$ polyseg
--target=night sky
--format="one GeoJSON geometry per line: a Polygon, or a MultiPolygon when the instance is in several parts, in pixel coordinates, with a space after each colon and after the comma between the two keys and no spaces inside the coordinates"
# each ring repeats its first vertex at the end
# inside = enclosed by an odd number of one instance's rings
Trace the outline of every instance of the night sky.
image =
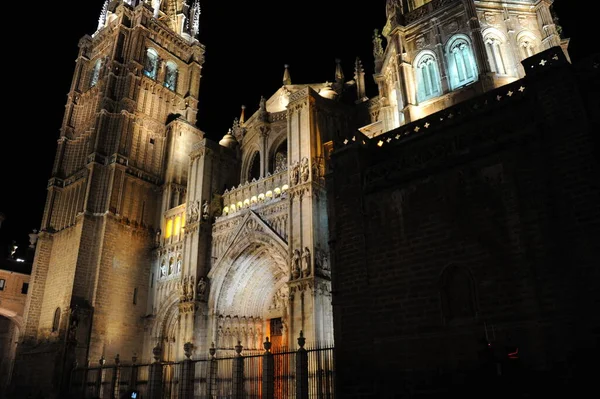
{"type": "MultiPolygon", "coordinates": [[[[212,139],[219,140],[240,114],[240,105],[247,105],[246,115],[250,116],[257,108],[261,94],[267,98],[280,87],[285,64],[289,64],[293,83],[314,83],[334,80],[335,59],[340,57],[347,81],[352,79],[354,58],[360,57],[366,70],[367,94],[371,96],[377,93],[373,82],[372,33],[375,28],[381,30],[385,22],[385,0],[360,0],[352,2],[339,0],[274,1],[270,0],[243,1],[203,0],[202,7],[200,40],[206,47],[206,59],[200,88],[198,126],[212,139]]],[[[46,185],[49,178],[78,49],[77,44],[80,38],[95,31],[99,14],[104,0],[64,0],[37,2],[4,2],[4,21],[13,20],[15,29],[5,24],[4,33],[4,125],[0,145],[0,176],[3,183],[0,193],[0,210],[7,218],[0,231],[0,240],[15,239],[22,247],[28,244],[28,233],[40,226],[46,195],[46,185]]],[[[556,0],[555,7],[566,37],[571,37],[570,54],[574,62],[599,49],[586,35],[591,34],[595,16],[579,2],[556,0]]]]}

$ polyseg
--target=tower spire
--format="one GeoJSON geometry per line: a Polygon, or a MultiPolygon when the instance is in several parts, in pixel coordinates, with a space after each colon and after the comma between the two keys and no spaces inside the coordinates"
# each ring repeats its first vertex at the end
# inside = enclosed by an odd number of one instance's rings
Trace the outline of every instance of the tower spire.
{"type": "Polygon", "coordinates": [[[190,10],[189,18],[191,22],[191,28],[190,32],[192,37],[195,38],[199,33],[200,22],[201,8],[199,0],[194,0],[194,1],[190,10]]]}
{"type": "Polygon", "coordinates": [[[104,27],[106,23],[108,11],[109,0],[106,0],[104,3],[99,17],[97,31],[98,31],[104,27]]]}
{"type": "Polygon", "coordinates": [[[292,84],[291,79],[291,77],[288,69],[290,65],[286,64],[284,66],[285,69],[283,79],[283,85],[290,85],[292,84]]]}
{"type": "Polygon", "coordinates": [[[241,115],[239,120],[241,125],[243,125],[245,122],[245,110],[246,106],[245,105],[241,105],[241,115]]]}
{"type": "Polygon", "coordinates": [[[364,78],[365,72],[359,57],[356,57],[354,78],[356,83],[357,97],[357,103],[362,102],[366,100],[365,80],[364,78]]]}
{"type": "Polygon", "coordinates": [[[335,75],[335,81],[332,86],[333,90],[339,94],[341,93],[343,88],[344,84],[345,77],[341,66],[341,60],[338,58],[335,59],[336,64],[335,75]]]}

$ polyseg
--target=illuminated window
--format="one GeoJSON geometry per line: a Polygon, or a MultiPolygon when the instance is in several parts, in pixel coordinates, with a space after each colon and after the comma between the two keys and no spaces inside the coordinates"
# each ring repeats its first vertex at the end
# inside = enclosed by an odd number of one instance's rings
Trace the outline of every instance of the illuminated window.
{"type": "Polygon", "coordinates": [[[166,224],[165,238],[167,238],[167,239],[171,237],[173,228],[173,220],[171,219],[169,219],[166,224]]]}
{"type": "Polygon", "coordinates": [[[178,72],[177,65],[170,61],[166,63],[166,72],[165,77],[164,86],[173,91],[175,91],[177,84],[178,72]]]}
{"type": "Polygon", "coordinates": [[[525,31],[520,34],[517,38],[519,48],[521,57],[522,60],[530,57],[536,54],[537,43],[538,41],[532,33],[525,31]]]}
{"type": "Polygon", "coordinates": [[[175,224],[174,235],[178,236],[180,234],[181,226],[181,217],[179,216],[177,216],[175,220],[175,224]]]}
{"type": "Polygon", "coordinates": [[[422,102],[426,100],[437,96],[441,94],[441,86],[437,60],[435,56],[432,52],[424,52],[416,58],[416,63],[417,97],[419,102],[422,102]]]}
{"type": "Polygon", "coordinates": [[[99,58],[99,60],[97,60],[92,71],[92,73],[90,81],[90,87],[93,87],[98,83],[102,62],[99,58]]]}
{"type": "Polygon", "coordinates": [[[507,74],[507,70],[505,61],[504,50],[504,43],[502,39],[498,36],[493,34],[488,34],[485,38],[486,50],[491,69],[495,73],[503,75],[507,74]]]}
{"type": "Polygon", "coordinates": [[[451,39],[447,47],[448,67],[448,75],[450,87],[452,90],[458,88],[477,80],[478,74],[470,42],[467,36],[462,35],[458,35],[451,39]]]}
{"type": "Polygon", "coordinates": [[[148,49],[146,56],[146,61],[144,69],[144,74],[152,79],[156,79],[158,68],[158,53],[153,49],[148,49]]]}
{"type": "Polygon", "coordinates": [[[52,327],[52,332],[56,332],[58,331],[60,322],[61,312],[60,308],[57,308],[54,313],[54,315],[52,327]]]}

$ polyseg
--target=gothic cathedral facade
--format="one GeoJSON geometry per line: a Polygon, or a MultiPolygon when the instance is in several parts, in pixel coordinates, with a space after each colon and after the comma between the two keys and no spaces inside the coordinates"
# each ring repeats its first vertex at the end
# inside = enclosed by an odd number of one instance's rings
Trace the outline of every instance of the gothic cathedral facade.
{"type": "Polygon", "coordinates": [[[301,330],[311,345],[333,344],[331,273],[335,255],[330,252],[328,222],[335,210],[328,207],[326,175],[333,172],[327,165],[335,138],[357,129],[370,138],[524,76],[520,61],[541,50],[567,44],[558,34],[549,10],[551,0],[492,1],[458,0],[387,0],[387,24],[373,36],[377,96],[368,99],[365,88],[365,71],[357,58],[353,79],[347,82],[338,63],[334,83],[293,84],[286,68],[281,88],[268,98],[262,98],[257,111],[247,117],[243,112],[219,143],[204,137],[196,122],[205,49],[197,39],[200,10],[199,0],[107,0],[94,35],[82,37],[55,157],[37,249],[13,379],[15,385],[34,377],[39,385],[57,388],[61,370],[117,356],[149,363],[154,352],[165,362],[184,359],[183,343],[192,342],[195,357],[206,356],[212,346],[226,354],[240,343],[246,351],[260,350],[267,336],[276,348],[292,347],[301,330]]]}

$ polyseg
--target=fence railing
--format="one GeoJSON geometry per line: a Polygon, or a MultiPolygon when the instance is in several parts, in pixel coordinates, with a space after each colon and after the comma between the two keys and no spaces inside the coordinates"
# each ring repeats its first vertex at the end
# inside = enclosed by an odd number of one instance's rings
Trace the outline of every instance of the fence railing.
{"type": "Polygon", "coordinates": [[[312,399],[334,399],[334,378],[333,347],[319,348],[304,348],[304,339],[301,333],[299,340],[299,349],[295,351],[271,351],[271,344],[268,340],[264,343],[265,349],[264,354],[244,356],[242,345],[236,346],[236,355],[220,358],[213,346],[207,359],[191,360],[191,343],[184,346],[187,359],[180,362],[160,362],[160,348],[154,348],[155,363],[138,365],[134,361],[130,364],[122,364],[117,357],[114,365],[105,366],[102,359],[99,367],[76,368],[72,371],[69,389],[70,397],[85,399],[115,399],[126,398],[131,399],[197,399],[205,398],[252,399],[278,399],[283,398],[312,399]]]}

